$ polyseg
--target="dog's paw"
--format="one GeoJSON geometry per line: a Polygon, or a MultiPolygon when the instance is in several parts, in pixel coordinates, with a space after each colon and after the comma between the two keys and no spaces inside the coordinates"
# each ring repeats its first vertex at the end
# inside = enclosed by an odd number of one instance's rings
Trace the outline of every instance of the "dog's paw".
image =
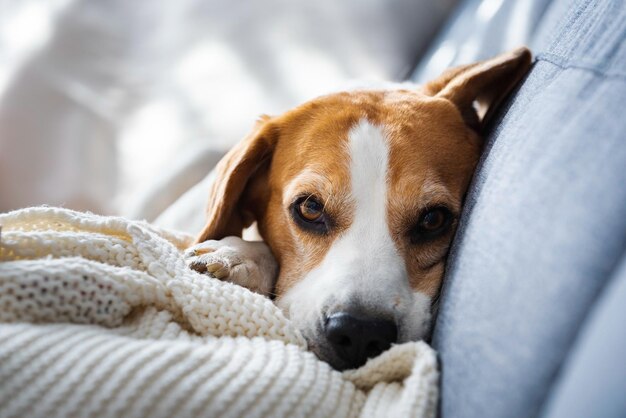
{"type": "Polygon", "coordinates": [[[210,240],[195,245],[186,250],[184,255],[187,265],[192,269],[200,273],[208,274],[219,279],[234,283],[266,296],[270,296],[277,274],[278,266],[268,246],[262,242],[249,242],[237,237],[227,237],[221,240],[210,240]]]}

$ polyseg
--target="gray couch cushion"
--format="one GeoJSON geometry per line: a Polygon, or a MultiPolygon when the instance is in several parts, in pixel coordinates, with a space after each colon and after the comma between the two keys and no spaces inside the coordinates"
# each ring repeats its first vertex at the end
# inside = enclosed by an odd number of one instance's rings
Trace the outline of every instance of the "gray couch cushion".
{"type": "Polygon", "coordinates": [[[623,418],[626,414],[626,396],[623,396],[626,385],[626,368],[624,364],[626,357],[626,328],[623,323],[626,316],[626,257],[623,257],[619,269],[604,289],[577,338],[576,343],[566,361],[542,414],[544,418],[598,417],[607,418],[623,418]]]}
{"type": "Polygon", "coordinates": [[[579,0],[575,1],[556,1],[541,32],[550,36],[540,42],[546,48],[538,53],[536,64],[508,107],[503,110],[487,140],[486,149],[467,202],[466,210],[449,263],[432,344],[440,351],[442,366],[442,397],[441,412],[443,417],[528,417],[539,413],[585,318],[623,254],[626,244],[626,77],[626,11],[621,0],[579,0]]]}

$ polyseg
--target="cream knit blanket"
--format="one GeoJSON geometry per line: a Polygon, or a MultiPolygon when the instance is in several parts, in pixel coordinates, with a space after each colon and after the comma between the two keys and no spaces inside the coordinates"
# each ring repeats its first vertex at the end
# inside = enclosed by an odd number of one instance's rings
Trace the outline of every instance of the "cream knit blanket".
{"type": "Polygon", "coordinates": [[[0,216],[0,417],[264,417],[433,417],[436,411],[438,374],[435,353],[423,342],[400,344],[356,370],[339,373],[307,351],[302,337],[271,301],[244,288],[196,273],[187,268],[180,253],[190,242],[191,236],[164,231],[146,223],[46,207],[19,210],[0,216]]]}

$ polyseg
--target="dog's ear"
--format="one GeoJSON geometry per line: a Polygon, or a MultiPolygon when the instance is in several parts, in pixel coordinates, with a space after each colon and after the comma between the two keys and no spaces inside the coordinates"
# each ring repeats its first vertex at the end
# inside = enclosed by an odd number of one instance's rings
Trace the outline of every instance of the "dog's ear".
{"type": "Polygon", "coordinates": [[[248,196],[252,178],[263,177],[271,159],[278,137],[278,126],[274,124],[269,116],[262,116],[248,135],[222,158],[216,167],[216,178],[210,189],[207,213],[207,223],[198,237],[196,242],[202,242],[212,239],[219,239],[229,236],[241,236],[242,230],[252,224],[254,220],[254,216],[248,204],[255,199],[248,196]]]}
{"type": "Polygon", "coordinates": [[[424,92],[430,96],[445,98],[456,105],[467,124],[479,132],[494,111],[499,103],[523,77],[529,69],[531,64],[531,53],[527,48],[521,47],[511,51],[497,56],[491,59],[468,65],[453,68],[446,71],[439,77],[424,86],[424,92]]]}

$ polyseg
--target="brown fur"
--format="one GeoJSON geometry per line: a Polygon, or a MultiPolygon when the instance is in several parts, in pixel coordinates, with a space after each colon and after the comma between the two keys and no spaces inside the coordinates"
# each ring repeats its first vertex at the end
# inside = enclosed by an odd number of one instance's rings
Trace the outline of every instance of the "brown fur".
{"type": "Polygon", "coordinates": [[[487,61],[450,70],[420,90],[366,91],[344,92],[318,98],[277,117],[262,119],[250,135],[221,161],[218,167],[218,179],[211,190],[207,224],[197,240],[218,239],[228,235],[240,235],[242,229],[257,220],[261,235],[270,247],[281,267],[275,291],[279,297],[309,271],[320,263],[334,240],[350,225],[354,210],[350,197],[349,157],[346,145],[350,128],[363,118],[384,128],[389,140],[388,206],[387,221],[398,251],[403,255],[412,288],[432,297],[438,292],[443,274],[446,256],[456,225],[445,236],[427,244],[415,245],[409,242],[407,235],[423,208],[433,204],[444,204],[452,210],[456,220],[480,153],[481,143],[478,134],[486,117],[519,80],[530,66],[530,52],[522,48],[487,61]],[[325,205],[325,210],[336,223],[328,235],[320,236],[302,231],[292,220],[289,207],[298,194],[315,194],[325,205]],[[473,108],[474,102],[479,104],[478,112],[473,108]]]}

